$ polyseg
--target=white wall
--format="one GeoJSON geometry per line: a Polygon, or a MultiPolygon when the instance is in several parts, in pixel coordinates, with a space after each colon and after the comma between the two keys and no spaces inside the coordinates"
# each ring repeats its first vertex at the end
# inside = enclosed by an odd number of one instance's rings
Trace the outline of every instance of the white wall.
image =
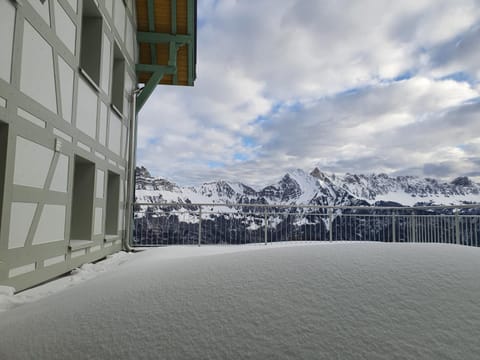
{"type": "Polygon", "coordinates": [[[31,272],[35,271],[36,267],[36,263],[30,263],[30,264],[19,266],[20,267],[11,268],[9,271],[8,277],[11,278],[17,276],[18,276],[31,272]]]}
{"type": "Polygon", "coordinates": [[[60,57],[58,57],[59,73],[59,81],[60,85],[62,108],[62,113],[63,117],[66,121],[71,122],[72,116],[73,89],[74,83],[74,72],[72,68],[60,57]]]}
{"type": "Polygon", "coordinates": [[[87,82],[80,77],[78,83],[78,88],[76,120],[76,127],[80,130],[94,139],[96,134],[97,106],[97,95],[87,82]]]}
{"type": "Polygon", "coordinates": [[[124,218],[124,210],[122,209],[119,210],[118,219],[118,230],[120,230],[120,231],[125,229],[124,218]]]}
{"type": "Polygon", "coordinates": [[[75,54],[76,36],[76,27],[75,25],[62,7],[57,0],[56,0],[54,8],[55,10],[55,23],[56,31],[57,35],[68,48],[72,54],[75,54]]]}
{"type": "Polygon", "coordinates": [[[44,205],[36,231],[33,240],[33,245],[35,245],[65,240],[65,228],[66,210],[66,206],[62,205],[56,205],[48,204],[44,205]]]}
{"type": "Polygon", "coordinates": [[[95,208],[95,216],[94,231],[94,235],[98,235],[103,233],[102,229],[103,227],[103,209],[101,208],[95,208]]]}
{"type": "Polygon", "coordinates": [[[17,137],[15,153],[14,174],[14,184],[43,189],[53,156],[53,151],[41,145],[21,137],[17,137]]]}
{"type": "Polygon", "coordinates": [[[127,156],[127,148],[128,132],[127,128],[124,124],[122,127],[122,146],[121,155],[125,160],[127,156]]]}
{"type": "Polygon", "coordinates": [[[50,187],[50,190],[60,192],[67,193],[68,183],[69,157],[65,155],[61,154],[60,153],[56,168],[53,175],[50,187]]]}
{"type": "Polygon", "coordinates": [[[0,78],[10,83],[11,72],[11,68],[13,44],[13,38],[15,18],[15,9],[12,4],[8,1],[0,1],[0,73],[0,78]]]}
{"type": "Polygon", "coordinates": [[[102,51],[102,56],[101,60],[102,62],[101,73],[100,86],[104,91],[107,95],[110,94],[110,74],[112,66],[111,59],[111,54],[112,48],[111,43],[107,36],[108,35],[103,34],[102,51]]]}
{"type": "Polygon", "coordinates": [[[100,170],[97,170],[96,181],[96,198],[100,198],[100,199],[104,198],[104,189],[105,181],[104,183],[105,178],[105,174],[104,171],[100,170]]]}
{"type": "Polygon", "coordinates": [[[111,112],[109,125],[108,148],[113,152],[118,155],[120,155],[121,149],[121,121],[119,117],[113,112],[111,112]]]}
{"type": "Polygon", "coordinates": [[[61,256],[56,256],[46,259],[43,261],[44,267],[46,267],[65,262],[65,255],[59,255],[61,256]]]}
{"type": "Polygon", "coordinates": [[[106,104],[102,102],[100,104],[99,125],[99,137],[98,141],[103,145],[105,146],[106,144],[107,128],[107,123],[108,109],[106,104]]]}
{"type": "Polygon", "coordinates": [[[104,3],[105,1],[105,6],[109,15],[110,15],[111,18],[113,14],[113,0],[105,0],[104,3]]]}
{"type": "Polygon", "coordinates": [[[8,248],[10,249],[24,247],[27,236],[30,229],[33,218],[37,207],[37,203],[31,203],[13,202],[11,205],[11,212],[9,232],[8,248]]]}
{"type": "Polygon", "coordinates": [[[53,55],[52,48],[45,40],[32,26],[28,21],[25,21],[23,41],[21,67],[20,90],[53,112],[57,114],[57,108],[55,86],[55,80],[53,64],[53,55]]]}
{"type": "Polygon", "coordinates": [[[123,1],[114,1],[115,4],[114,9],[114,24],[116,29],[119,34],[122,41],[123,43],[125,36],[125,28],[126,10],[123,1]]]}

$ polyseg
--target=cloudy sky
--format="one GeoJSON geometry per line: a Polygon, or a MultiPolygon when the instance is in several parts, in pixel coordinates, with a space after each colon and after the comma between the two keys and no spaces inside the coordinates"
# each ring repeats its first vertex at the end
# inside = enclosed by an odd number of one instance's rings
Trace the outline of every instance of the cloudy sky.
{"type": "Polygon", "coordinates": [[[254,185],[266,184],[279,179],[288,169],[297,168],[310,171],[316,166],[327,172],[407,174],[448,179],[461,175],[480,176],[480,0],[361,0],[198,0],[198,53],[197,80],[194,88],[158,87],[139,115],[138,163],[147,167],[154,175],[165,177],[182,185],[193,185],[215,179],[238,180],[254,185]]]}

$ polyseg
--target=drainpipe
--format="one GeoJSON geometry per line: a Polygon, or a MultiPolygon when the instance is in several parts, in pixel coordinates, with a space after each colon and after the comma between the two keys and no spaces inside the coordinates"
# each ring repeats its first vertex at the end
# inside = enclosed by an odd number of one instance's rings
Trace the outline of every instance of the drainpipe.
{"type": "Polygon", "coordinates": [[[128,166],[126,186],[126,203],[125,220],[126,230],[123,242],[123,249],[129,252],[137,251],[132,247],[130,246],[133,235],[133,209],[135,189],[135,175],[136,157],[137,135],[138,126],[137,122],[136,101],[137,95],[142,89],[136,89],[132,91],[131,98],[129,142],[129,146],[128,157],[129,161],[128,166]]]}

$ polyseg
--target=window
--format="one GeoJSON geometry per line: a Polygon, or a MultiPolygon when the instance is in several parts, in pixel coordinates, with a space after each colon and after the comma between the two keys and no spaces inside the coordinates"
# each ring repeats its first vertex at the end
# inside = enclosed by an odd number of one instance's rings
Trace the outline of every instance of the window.
{"type": "Polygon", "coordinates": [[[71,224],[70,233],[70,239],[79,240],[91,240],[92,236],[92,228],[93,208],[94,194],[95,164],[79,156],[75,156],[73,189],[72,200],[71,224]]]}
{"type": "Polygon", "coordinates": [[[100,80],[101,57],[102,35],[102,17],[94,1],[92,0],[84,0],[83,3],[82,22],[81,41],[80,66],[82,73],[98,87],[100,80]]]}
{"type": "Polygon", "coordinates": [[[105,229],[106,235],[118,235],[118,225],[119,203],[120,181],[120,177],[119,175],[109,171],[108,173],[107,188],[106,210],[105,225],[105,229]]]}
{"type": "Polygon", "coordinates": [[[1,223],[3,204],[4,184],[5,180],[7,147],[8,135],[8,125],[0,121],[0,227],[1,223]]]}
{"type": "Polygon", "coordinates": [[[114,51],[113,71],[112,88],[111,92],[112,96],[112,105],[120,114],[123,113],[124,90],[125,74],[125,60],[119,46],[115,42],[114,51]]]}

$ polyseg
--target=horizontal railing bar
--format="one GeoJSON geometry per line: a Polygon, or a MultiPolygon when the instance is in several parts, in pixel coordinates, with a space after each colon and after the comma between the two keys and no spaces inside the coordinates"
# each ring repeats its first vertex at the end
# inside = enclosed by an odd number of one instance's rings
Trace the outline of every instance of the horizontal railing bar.
{"type": "Polygon", "coordinates": [[[244,204],[240,203],[236,204],[212,203],[134,203],[133,206],[159,206],[163,207],[170,206],[197,206],[220,207],[245,207],[276,208],[306,208],[329,209],[362,209],[395,210],[401,210],[405,211],[410,210],[418,210],[451,209],[480,208],[480,204],[456,205],[440,205],[418,206],[390,206],[386,207],[378,206],[350,206],[338,205],[340,206],[332,205],[302,205],[272,204],[244,204]]]}

